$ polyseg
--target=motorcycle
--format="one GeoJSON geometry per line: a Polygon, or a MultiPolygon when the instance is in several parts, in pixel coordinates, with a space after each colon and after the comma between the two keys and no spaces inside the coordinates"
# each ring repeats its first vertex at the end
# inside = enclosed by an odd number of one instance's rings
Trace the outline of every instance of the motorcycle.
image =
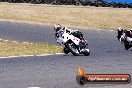
{"type": "Polygon", "coordinates": [[[127,36],[126,33],[126,31],[125,30],[121,31],[118,30],[118,37],[117,35],[118,40],[122,42],[124,44],[125,50],[127,50],[132,47],[132,38],[127,36]]]}
{"type": "Polygon", "coordinates": [[[88,48],[88,44],[86,44],[86,40],[82,39],[80,39],[74,36],[65,30],[63,30],[59,31],[58,35],[59,34],[57,39],[57,43],[58,43],[64,47],[63,51],[64,51],[65,54],[67,54],[71,52],[74,56],[78,56],[82,54],[86,55],[84,56],[89,56],[90,54],[90,49],[88,48]]]}
{"type": "Polygon", "coordinates": [[[132,47],[132,38],[128,37],[124,40],[124,45],[126,50],[127,50],[132,47]]]}

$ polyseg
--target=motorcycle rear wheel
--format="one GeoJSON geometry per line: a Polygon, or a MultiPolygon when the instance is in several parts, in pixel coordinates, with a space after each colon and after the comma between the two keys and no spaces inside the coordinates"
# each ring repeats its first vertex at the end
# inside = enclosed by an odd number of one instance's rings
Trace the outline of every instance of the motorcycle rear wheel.
{"type": "Polygon", "coordinates": [[[90,51],[86,50],[82,53],[86,56],[89,56],[90,55],[90,51]]]}

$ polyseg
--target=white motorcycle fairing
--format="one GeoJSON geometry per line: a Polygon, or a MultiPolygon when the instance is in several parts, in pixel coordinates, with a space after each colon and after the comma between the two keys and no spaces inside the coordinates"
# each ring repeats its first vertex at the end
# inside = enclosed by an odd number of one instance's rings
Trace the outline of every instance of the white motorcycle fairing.
{"type": "Polygon", "coordinates": [[[68,54],[70,52],[75,56],[79,56],[80,54],[84,54],[85,56],[89,56],[90,54],[90,50],[86,48],[86,47],[85,43],[84,45],[81,45],[82,43],[81,39],[78,38],[74,36],[66,30],[61,30],[59,31],[58,32],[57,43],[58,43],[63,46],[64,46],[64,49],[63,50],[65,54],[68,54]]]}
{"type": "Polygon", "coordinates": [[[128,37],[126,39],[130,44],[132,42],[132,38],[128,37]]]}
{"type": "Polygon", "coordinates": [[[60,31],[59,36],[59,38],[57,38],[57,42],[62,45],[64,45],[68,40],[72,40],[76,45],[79,45],[80,39],[75,37],[72,35],[68,33],[65,32],[67,31],[60,31]]]}

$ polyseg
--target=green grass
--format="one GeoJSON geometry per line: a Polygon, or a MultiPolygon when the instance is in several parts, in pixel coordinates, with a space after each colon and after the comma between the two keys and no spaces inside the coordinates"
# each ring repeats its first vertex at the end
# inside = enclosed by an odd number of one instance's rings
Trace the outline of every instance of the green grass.
{"type": "Polygon", "coordinates": [[[29,43],[15,42],[7,41],[9,42],[1,41],[0,42],[0,48],[1,46],[0,51],[0,57],[5,56],[11,56],[26,55],[35,55],[46,54],[50,54],[61,53],[63,49],[64,48],[55,45],[49,44],[45,43],[47,44],[39,43],[34,43],[36,44],[29,43]]]}

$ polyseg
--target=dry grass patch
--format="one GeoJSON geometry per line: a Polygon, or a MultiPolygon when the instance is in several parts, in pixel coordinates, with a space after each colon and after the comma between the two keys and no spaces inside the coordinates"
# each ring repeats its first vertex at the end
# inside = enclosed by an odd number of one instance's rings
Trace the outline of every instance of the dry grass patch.
{"type": "Polygon", "coordinates": [[[17,43],[15,41],[15,43],[10,41],[6,42],[4,41],[0,41],[0,48],[1,46],[0,51],[0,57],[3,56],[11,56],[26,55],[35,55],[46,54],[50,54],[61,53],[62,51],[62,47],[57,46],[55,45],[49,44],[45,43],[47,44],[38,43],[34,44],[30,43],[19,43],[21,42],[17,43]]]}
{"type": "Polygon", "coordinates": [[[9,3],[1,3],[0,6],[0,19],[8,19],[26,21],[36,22],[48,24],[54,25],[52,24],[56,23],[60,23],[67,26],[76,27],[80,27],[95,28],[112,29],[114,29],[120,26],[121,26],[125,28],[132,28],[132,11],[131,9],[123,8],[100,8],[92,7],[74,6],[58,6],[39,4],[23,4],[17,3],[13,4],[9,3]]]}

